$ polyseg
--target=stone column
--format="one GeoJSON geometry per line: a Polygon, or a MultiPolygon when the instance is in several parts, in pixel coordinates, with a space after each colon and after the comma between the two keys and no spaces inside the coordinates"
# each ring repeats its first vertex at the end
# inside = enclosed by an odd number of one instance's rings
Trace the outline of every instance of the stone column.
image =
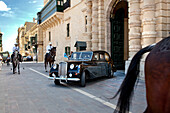
{"type": "Polygon", "coordinates": [[[46,30],[48,29],[43,29],[43,40],[42,38],[43,42],[43,60],[44,62],[44,58],[46,51],[47,44],[48,42],[46,40],[46,30]]]}
{"type": "Polygon", "coordinates": [[[92,0],[86,0],[87,9],[86,14],[87,12],[87,40],[86,38],[87,46],[87,51],[90,51],[92,47],[92,41],[91,43],[92,35],[92,0]]]}
{"type": "Polygon", "coordinates": [[[143,3],[143,17],[142,21],[143,29],[142,36],[143,40],[143,44],[142,46],[144,47],[151,44],[155,43],[156,39],[156,28],[155,23],[156,25],[155,12],[155,0],[144,0],[143,3]]]}
{"type": "Polygon", "coordinates": [[[105,34],[105,28],[104,13],[104,0],[99,0],[98,13],[98,17],[99,25],[98,23],[99,29],[99,36],[98,34],[99,40],[99,50],[105,50],[105,39],[104,34],[105,36],[104,32],[105,34]]]}
{"type": "Polygon", "coordinates": [[[38,24],[37,29],[38,27],[37,36],[37,44],[38,46],[37,51],[38,49],[37,53],[38,52],[37,54],[38,58],[38,62],[42,62],[43,60],[43,33],[42,29],[38,24]]]}
{"type": "Polygon", "coordinates": [[[129,55],[130,59],[133,57],[135,53],[141,49],[141,25],[140,16],[141,12],[140,7],[140,0],[129,0],[129,31],[130,29],[129,34],[129,55]]]}
{"type": "Polygon", "coordinates": [[[126,60],[125,73],[126,73],[129,66],[130,62],[134,55],[135,54],[141,49],[141,25],[140,16],[141,12],[140,7],[140,0],[129,0],[129,27],[128,25],[129,29],[129,57],[127,61],[126,60]]]}
{"type": "Polygon", "coordinates": [[[155,2],[156,8],[155,6],[155,11],[156,15],[155,13],[156,23],[156,31],[157,33],[156,38],[156,42],[158,42],[162,39],[170,35],[169,32],[170,34],[170,16],[169,18],[170,14],[170,1],[169,4],[167,0],[167,2],[162,0],[156,0],[155,2]]]}
{"type": "Polygon", "coordinates": [[[98,46],[98,41],[99,43],[98,36],[98,0],[92,0],[92,50],[98,50],[99,49],[98,46]]]}

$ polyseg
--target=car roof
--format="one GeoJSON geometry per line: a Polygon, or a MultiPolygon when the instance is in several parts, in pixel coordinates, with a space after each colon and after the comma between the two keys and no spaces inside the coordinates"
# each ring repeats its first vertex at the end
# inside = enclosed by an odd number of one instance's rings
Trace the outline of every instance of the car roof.
{"type": "MultiPolygon", "coordinates": [[[[107,51],[101,50],[96,50],[94,51],[76,51],[79,52],[88,52],[99,53],[99,52],[108,53],[107,51]]],[[[72,52],[75,53],[77,52],[72,52]]]]}

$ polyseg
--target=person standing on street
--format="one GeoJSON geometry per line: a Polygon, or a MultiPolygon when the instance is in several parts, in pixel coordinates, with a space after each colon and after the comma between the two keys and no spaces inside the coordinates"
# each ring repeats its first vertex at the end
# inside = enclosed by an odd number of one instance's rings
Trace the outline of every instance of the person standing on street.
{"type": "Polygon", "coordinates": [[[0,72],[2,68],[2,63],[3,59],[1,55],[0,56],[0,72]]]}
{"type": "Polygon", "coordinates": [[[9,61],[10,63],[10,56],[9,54],[6,60],[7,62],[7,66],[11,65],[10,64],[9,61]]]}

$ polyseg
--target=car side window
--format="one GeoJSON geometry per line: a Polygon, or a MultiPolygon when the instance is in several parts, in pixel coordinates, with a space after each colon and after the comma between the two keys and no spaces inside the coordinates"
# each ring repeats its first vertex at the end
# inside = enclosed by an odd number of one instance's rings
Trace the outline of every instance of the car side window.
{"type": "Polygon", "coordinates": [[[100,56],[100,60],[105,60],[104,53],[100,53],[99,56],[100,56]]]}
{"type": "Polygon", "coordinates": [[[105,60],[108,61],[110,60],[110,58],[108,54],[106,52],[105,55],[105,60]]]}
{"type": "Polygon", "coordinates": [[[98,53],[94,53],[93,61],[94,60],[99,60],[99,58],[98,53]]]}

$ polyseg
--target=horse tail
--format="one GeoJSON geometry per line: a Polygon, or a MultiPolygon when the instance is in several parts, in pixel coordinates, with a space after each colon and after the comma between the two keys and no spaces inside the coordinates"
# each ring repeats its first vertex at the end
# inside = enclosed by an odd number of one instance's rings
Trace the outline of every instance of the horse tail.
{"type": "Polygon", "coordinates": [[[137,79],[139,75],[139,68],[140,60],[143,54],[152,50],[155,45],[156,44],[152,45],[146,47],[142,49],[138,52],[136,53],[131,62],[127,72],[126,76],[121,85],[119,89],[113,98],[115,98],[120,92],[120,95],[118,101],[117,106],[114,112],[115,113],[119,112],[120,113],[127,113],[125,112],[129,111],[130,102],[132,98],[131,98],[133,94],[135,84],[137,79]]]}

